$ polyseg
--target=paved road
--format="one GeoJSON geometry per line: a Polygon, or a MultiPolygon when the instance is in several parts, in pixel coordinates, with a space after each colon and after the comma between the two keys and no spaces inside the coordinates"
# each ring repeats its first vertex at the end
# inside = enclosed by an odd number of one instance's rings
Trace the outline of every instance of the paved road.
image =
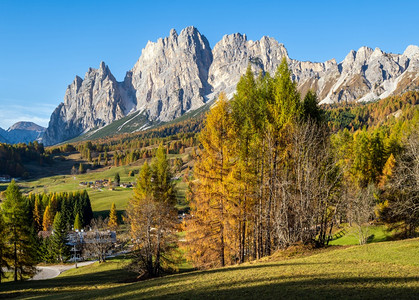
{"type": "MultiPolygon", "coordinates": [[[[30,280],[42,280],[54,278],[61,274],[63,272],[70,269],[74,268],[76,266],[73,264],[71,265],[60,265],[42,266],[38,266],[37,269],[37,274],[30,280]]],[[[92,264],[96,261],[87,261],[85,262],[81,262],[77,263],[78,267],[80,267],[92,264]]]]}

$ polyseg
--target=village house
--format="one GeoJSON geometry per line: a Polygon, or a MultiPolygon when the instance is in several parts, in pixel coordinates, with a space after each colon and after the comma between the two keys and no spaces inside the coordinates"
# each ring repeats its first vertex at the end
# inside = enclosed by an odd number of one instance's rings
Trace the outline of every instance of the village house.
{"type": "MultiPolygon", "coordinates": [[[[67,236],[67,245],[71,247],[70,250],[71,256],[69,260],[72,261],[80,261],[93,258],[98,258],[104,260],[106,256],[112,255],[117,247],[116,231],[106,230],[91,230],[89,231],[79,230],[70,231],[67,236]]],[[[38,237],[42,237],[43,239],[51,237],[54,234],[53,231],[38,231],[38,237]]]]}
{"type": "Polygon", "coordinates": [[[109,230],[91,230],[89,231],[79,230],[68,232],[68,245],[71,246],[71,256],[70,261],[76,261],[85,260],[91,258],[97,258],[98,256],[105,257],[113,254],[117,244],[116,232],[109,230]]]}

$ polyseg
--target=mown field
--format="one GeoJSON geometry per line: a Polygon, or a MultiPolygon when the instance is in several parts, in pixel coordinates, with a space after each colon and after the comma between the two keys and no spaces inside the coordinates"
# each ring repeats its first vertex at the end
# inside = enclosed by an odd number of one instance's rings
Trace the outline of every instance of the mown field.
{"type": "Polygon", "coordinates": [[[262,261],[212,270],[188,272],[140,282],[131,282],[134,276],[123,268],[127,260],[117,259],[104,263],[67,271],[55,279],[35,282],[5,283],[0,286],[0,297],[5,298],[60,299],[86,299],[90,298],[111,299],[252,299],[290,299],[299,298],[308,299],[319,298],[360,299],[415,299],[419,293],[419,238],[400,241],[376,243],[361,246],[331,247],[327,249],[314,251],[309,255],[292,254],[288,250],[287,255],[276,254],[262,261]]]}

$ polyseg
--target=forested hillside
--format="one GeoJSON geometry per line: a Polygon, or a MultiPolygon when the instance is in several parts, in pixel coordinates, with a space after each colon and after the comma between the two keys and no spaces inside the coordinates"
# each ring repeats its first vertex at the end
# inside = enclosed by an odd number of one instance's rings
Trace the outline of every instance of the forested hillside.
{"type": "Polygon", "coordinates": [[[3,143],[0,143],[0,175],[9,175],[15,177],[28,177],[29,175],[25,168],[24,164],[31,162],[35,162],[42,166],[43,164],[47,164],[51,163],[50,157],[45,153],[43,145],[35,141],[34,143],[12,145],[3,143]]]}

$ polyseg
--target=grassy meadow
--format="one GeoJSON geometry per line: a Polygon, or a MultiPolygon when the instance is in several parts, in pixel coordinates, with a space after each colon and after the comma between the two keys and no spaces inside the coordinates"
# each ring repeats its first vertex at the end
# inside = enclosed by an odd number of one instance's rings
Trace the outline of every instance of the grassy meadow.
{"type": "Polygon", "coordinates": [[[5,283],[0,286],[0,298],[63,299],[85,299],[89,298],[110,299],[251,299],[335,298],[368,299],[414,299],[419,294],[419,238],[415,239],[369,244],[361,246],[336,246],[303,254],[291,254],[289,249],[284,256],[280,252],[263,260],[241,265],[209,270],[188,272],[140,282],[133,282],[134,276],[123,268],[128,262],[123,259],[117,259],[101,264],[96,263],[90,266],[67,271],[54,279],[35,282],[5,283]]]}
{"type": "MultiPolygon", "coordinates": [[[[112,166],[104,166],[100,168],[83,174],[71,175],[67,174],[42,177],[32,179],[24,181],[19,181],[18,183],[23,193],[31,193],[68,192],[87,189],[91,202],[93,211],[98,215],[106,215],[109,211],[112,204],[114,201],[120,215],[124,211],[129,200],[133,194],[133,190],[129,188],[118,187],[110,190],[107,186],[100,190],[90,188],[87,186],[80,186],[79,182],[93,182],[97,180],[104,179],[114,180],[114,176],[119,172],[121,183],[126,183],[130,182],[135,183],[136,176],[129,176],[129,171],[139,171],[145,160],[141,159],[129,165],[116,167],[112,166]]],[[[180,209],[185,207],[184,202],[187,185],[187,183],[180,179],[175,182],[178,189],[177,197],[179,204],[180,209]]],[[[68,161],[79,162],[77,158],[79,154],[69,156],[65,164],[67,168],[71,169],[71,165],[68,161]]],[[[171,159],[179,157],[184,159],[186,155],[174,154],[169,154],[167,158],[171,159]]],[[[0,182],[0,192],[5,190],[9,184],[0,182]]],[[[61,166],[60,162],[56,161],[53,165],[55,169],[59,170],[61,166]]]]}

